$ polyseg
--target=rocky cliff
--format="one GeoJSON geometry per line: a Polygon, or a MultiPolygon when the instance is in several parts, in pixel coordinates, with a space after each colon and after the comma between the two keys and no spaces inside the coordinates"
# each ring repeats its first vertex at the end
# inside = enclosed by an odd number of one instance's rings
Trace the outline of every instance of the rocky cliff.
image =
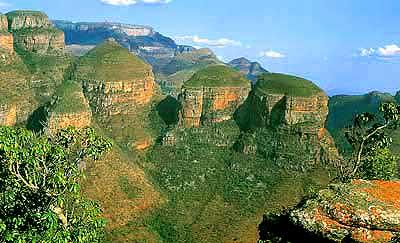
{"type": "MultiPolygon", "coordinates": [[[[260,132],[258,129],[263,129],[267,128],[275,130],[277,134],[276,140],[281,142],[271,142],[271,147],[276,147],[280,152],[273,152],[277,155],[277,160],[288,158],[289,147],[295,148],[299,147],[304,147],[305,151],[299,154],[308,154],[312,157],[302,159],[310,162],[314,161],[333,161],[340,157],[334,142],[330,134],[325,127],[325,123],[328,113],[328,98],[322,90],[310,81],[297,77],[281,74],[270,74],[261,75],[248,100],[238,110],[235,114],[235,118],[242,130],[248,130],[260,132]],[[288,149],[281,149],[287,147],[288,149]]],[[[263,154],[272,152],[264,150],[263,146],[259,143],[264,143],[256,135],[255,138],[247,138],[247,142],[240,143],[240,150],[246,152],[251,152],[262,151],[263,154]]],[[[291,158],[295,159],[295,152],[291,158]]],[[[246,137],[242,140],[246,141],[246,137]]]]}
{"type": "Polygon", "coordinates": [[[269,72],[261,66],[262,65],[257,62],[253,62],[243,57],[241,58],[235,59],[227,64],[240,72],[244,75],[250,80],[254,83],[256,83],[259,75],[267,73],[269,72]]]}
{"type": "Polygon", "coordinates": [[[150,66],[132,54],[113,40],[108,40],[91,51],[79,60],[75,71],[76,79],[82,81],[85,93],[95,111],[103,114],[112,115],[133,112],[135,107],[147,104],[151,101],[154,89],[154,77],[150,66]]]}
{"type": "Polygon", "coordinates": [[[2,105],[0,105],[0,125],[7,126],[12,126],[16,125],[17,121],[17,108],[15,104],[10,105],[4,104],[2,105]]]}
{"type": "Polygon", "coordinates": [[[15,11],[7,13],[9,29],[14,35],[15,47],[23,51],[45,54],[49,52],[58,52],[63,51],[65,47],[64,36],[63,32],[53,27],[47,15],[41,12],[31,11],[15,11]]]}
{"type": "Polygon", "coordinates": [[[197,127],[202,124],[206,124],[223,121],[231,119],[236,109],[246,100],[251,88],[250,82],[239,73],[226,66],[221,65],[219,66],[211,66],[196,73],[189,81],[185,83],[180,96],[180,99],[182,103],[181,122],[184,127],[197,127]]]}
{"type": "Polygon", "coordinates": [[[307,231],[324,237],[328,240],[335,242],[341,242],[345,240],[353,240],[350,242],[392,242],[391,239],[400,234],[400,206],[399,202],[400,194],[400,182],[366,181],[356,180],[351,183],[331,185],[329,189],[320,191],[315,198],[311,199],[305,203],[305,205],[291,213],[291,219],[293,223],[300,226],[307,231]]]}
{"type": "MultiPolygon", "coordinates": [[[[7,16],[0,13],[0,53],[6,53],[6,54],[10,53],[14,51],[13,46],[13,38],[12,34],[8,32],[8,21],[7,16]]],[[[2,58],[5,59],[5,57],[2,58]]]]}
{"type": "Polygon", "coordinates": [[[54,96],[49,112],[48,124],[47,128],[50,133],[54,133],[61,129],[63,129],[71,126],[77,128],[82,128],[90,126],[91,124],[92,115],[89,103],[84,96],[82,88],[80,84],[76,82],[70,81],[66,81],[58,88],[54,96]]]}

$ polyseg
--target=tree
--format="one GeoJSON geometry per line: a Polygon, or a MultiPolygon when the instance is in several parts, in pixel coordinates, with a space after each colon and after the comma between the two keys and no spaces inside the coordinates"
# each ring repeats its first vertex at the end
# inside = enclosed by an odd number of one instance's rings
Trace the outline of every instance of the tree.
{"type": "Polygon", "coordinates": [[[86,199],[81,195],[79,181],[83,172],[79,167],[83,160],[97,159],[105,152],[111,148],[112,144],[109,140],[97,135],[92,128],[79,130],[68,128],[51,137],[40,136],[21,128],[0,127],[0,238],[5,242],[98,242],[103,238],[105,221],[100,216],[101,211],[98,205],[94,202],[86,199]]]}
{"type": "MultiPolygon", "coordinates": [[[[388,159],[388,148],[392,142],[391,138],[388,134],[388,130],[397,129],[400,123],[400,106],[392,103],[385,103],[380,106],[379,111],[380,112],[379,116],[369,113],[363,113],[356,116],[351,127],[347,129],[345,136],[352,148],[352,155],[348,162],[349,165],[346,170],[342,171],[343,175],[342,176],[346,178],[353,178],[360,173],[360,168],[375,168],[367,164],[382,160],[382,155],[385,155],[388,159]]],[[[384,170],[386,168],[380,168],[384,170]]]]}

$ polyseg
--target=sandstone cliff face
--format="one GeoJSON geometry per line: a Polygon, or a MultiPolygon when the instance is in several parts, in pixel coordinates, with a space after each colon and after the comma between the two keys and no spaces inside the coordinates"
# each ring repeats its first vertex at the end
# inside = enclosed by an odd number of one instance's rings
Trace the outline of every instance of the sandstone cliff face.
{"type": "Polygon", "coordinates": [[[15,11],[13,12],[7,13],[7,15],[9,23],[9,28],[12,32],[24,29],[33,28],[50,28],[52,25],[47,15],[41,12],[33,11],[15,11]]]}
{"type": "Polygon", "coordinates": [[[335,242],[342,242],[345,238],[350,239],[356,242],[390,242],[393,237],[400,232],[400,206],[399,202],[400,194],[400,182],[368,181],[356,180],[351,183],[331,185],[329,189],[320,191],[316,197],[307,201],[302,208],[295,210],[291,213],[291,218],[293,222],[308,231],[323,236],[328,239],[335,242]]]}
{"type": "Polygon", "coordinates": [[[35,31],[29,30],[17,32],[15,34],[15,47],[25,51],[32,52],[40,54],[47,54],[50,52],[57,52],[55,53],[63,52],[65,49],[64,37],[64,33],[60,31],[53,29],[46,30],[39,30],[35,31]]]}
{"type": "Polygon", "coordinates": [[[14,48],[13,43],[14,45],[13,36],[11,33],[5,32],[1,32],[0,30],[0,52],[4,52],[8,54],[14,52],[14,48]]]}
{"type": "Polygon", "coordinates": [[[151,100],[153,96],[155,82],[153,74],[149,72],[147,77],[140,79],[136,79],[121,81],[92,81],[84,80],[83,85],[85,93],[95,111],[106,115],[127,114],[134,111],[136,107],[148,104],[151,100]]]}
{"type": "Polygon", "coordinates": [[[207,124],[224,121],[231,119],[235,111],[246,99],[250,91],[250,87],[207,87],[193,88],[187,87],[182,89],[181,100],[183,105],[182,112],[182,125],[186,127],[198,127],[202,124],[207,124]]]}
{"type": "Polygon", "coordinates": [[[0,32],[8,32],[8,23],[7,16],[0,13],[0,32]]]}
{"type": "Polygon", "coordinates": [[[17,109],[16,105],[0,105],[0,126],[12,126],[16,125],[17,121],[17,109]]]}
{"type": "Polygon", "coordinates": [[[77,128],[82,128],[90,126],[91,122],[92,116],[91,110],[88,102],[84,95],[80,84],[69,81],[62,84],[58,89],[53,99],[53,103],[50,110],[47,127],[50,133],[54,133],[60,130],[71,126],[77,128]]]}

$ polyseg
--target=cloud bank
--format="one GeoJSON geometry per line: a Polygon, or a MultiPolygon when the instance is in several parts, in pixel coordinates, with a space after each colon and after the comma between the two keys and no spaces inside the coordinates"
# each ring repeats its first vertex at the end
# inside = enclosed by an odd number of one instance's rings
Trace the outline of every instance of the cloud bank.
{"type": "Polygon", "coordinates": [[[174,37],[175,40],[179,42],[189,42],[193,44],[199,45],[203,45],[207,46],[212,47],[222,48],[230,46],[242,46],[242,42],[234,40],[227,38],[214,39],[214,40],[198,37],[200,36],[194,35],[196,36],[178,36],[174,37]]]}
{"type": "Polygon", "coordinates": [[[99,0],[103,3],[116,6],[126,6],[133,5],[138,3],[153,4],[164,4],[169,3],[173,0],[99,0]]]}
{"type": "Polygon", "coordinates": [[[285,58],[286,56],[285,54],[275,51],[269,50],[267,51],[263,51],[259,53],[259,56],[262,57],[272,58],[274,59],[285,58]]]}
{"type": "Polygon", "coordinates": [[[359,51],[359,56],[364,57],[383,57],[387,58],[392,57],[400,57],[400,48],[399,46],[395,44],[390,44],[392,45],[387,45],[383,47],[375,48],[361,48],[359,51]]]}

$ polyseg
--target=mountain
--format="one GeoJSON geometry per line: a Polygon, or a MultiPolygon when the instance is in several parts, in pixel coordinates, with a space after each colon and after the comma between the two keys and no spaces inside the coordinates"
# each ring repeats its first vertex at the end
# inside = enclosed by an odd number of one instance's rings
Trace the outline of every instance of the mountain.
{"type": "Polygon", "coordinates": [[[396,101],[400,104],[400,91],[398,91],[395,96],[396,101]]]}
{"type": "Polygon", "coordinates": [[[252,62],[244,57],[240,57],[242,58],[235,59],[227,64],[240,72],[244,75],[250,80],[254,83],[256,83],[259,75],[266,73],[268,73],[268,71],[261,66],[262,65],[257,62],[252,62]]]}

